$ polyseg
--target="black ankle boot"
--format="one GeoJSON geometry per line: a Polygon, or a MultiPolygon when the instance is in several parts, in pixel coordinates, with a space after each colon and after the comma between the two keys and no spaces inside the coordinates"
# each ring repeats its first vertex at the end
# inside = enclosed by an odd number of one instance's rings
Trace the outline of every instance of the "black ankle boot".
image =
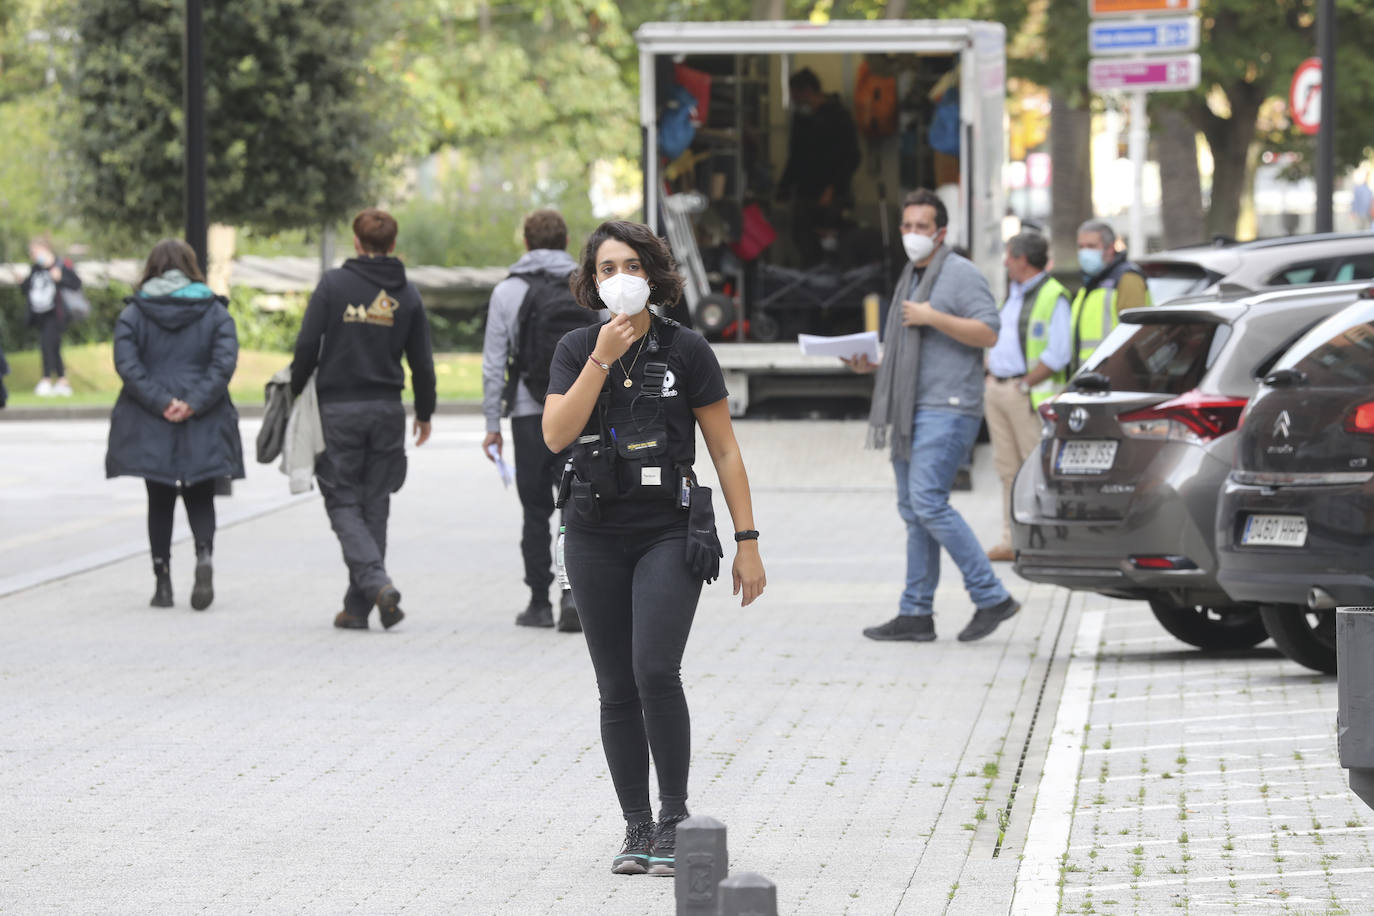
{"type": "Polygon", "coordinates": [[[191,606],[196,610],[203,610],[209,607],[214,598],[213,585],[213,571],[210,547],[205,545],[197,545],[196,552],[197,558],[194,583],[191,595],[191,606]]]}
{"type": "Polygon", "coordinates": [[[149,604],[153,607],[173,607],[173,594],[168,559],[156,559],[152,562],[156,581],[155,592],[149,604]]]}

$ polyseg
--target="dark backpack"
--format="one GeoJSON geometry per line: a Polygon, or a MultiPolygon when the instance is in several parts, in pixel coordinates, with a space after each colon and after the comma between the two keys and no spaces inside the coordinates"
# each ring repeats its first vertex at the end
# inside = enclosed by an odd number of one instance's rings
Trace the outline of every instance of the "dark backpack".
{"type": "Polygon", "coordinates": [[[516,381],[523,381],[532,396],[541,404],[545,401],[550,378],[550,366],[559,341],[570,331],[598,323],[598,314],[578,304],[570,289],[567,276],[558,276],[542,271],[518,276],[529,284],[518,312],[516,345],[508,360],[506,402],[508,408],[514,401],[516,381]]]}

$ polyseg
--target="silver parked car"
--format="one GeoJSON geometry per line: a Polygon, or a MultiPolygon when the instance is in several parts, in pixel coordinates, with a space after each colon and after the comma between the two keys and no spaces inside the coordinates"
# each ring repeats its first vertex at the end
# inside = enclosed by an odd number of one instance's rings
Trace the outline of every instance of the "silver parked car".
{"type": "Polygon", "coordinates": [[[1041,445],[1020,468],[1013,491],[1013,539],[1016,572],[1025,579],[1146,601],[1165,629],[1186,643],[1206,649],[1247,648],[1267,638],[1257,605],[1232,601],[1216,581],[1215,520],[1219,492],[1231,469],[1239,416],[1269,368],[1304,331],[1352,302],[1370,284],[1360,283],[1258,293],[1228,301],[1212,297],[1130,311],[1070,382],[1070,389],[1040,407],[1046,425],[1041,445]]]}
{"type": "Polygon", "coordinates": [[[1374,233],[1328,233],[1259,240],[1249,242],[1179,248],[1150,255],[1139,260],[1154,303],[1161,304],[1183,297],[1224,290],[1233,294],[1296,285],[1332,282],[1346,282],[1374,278],[1374,233]]]}

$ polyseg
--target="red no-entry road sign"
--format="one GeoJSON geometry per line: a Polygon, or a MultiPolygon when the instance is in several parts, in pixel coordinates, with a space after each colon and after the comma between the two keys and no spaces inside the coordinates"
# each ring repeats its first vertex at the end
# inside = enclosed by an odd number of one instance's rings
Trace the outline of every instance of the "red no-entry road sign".
{"type": "Polygon", "coordinates": [[[1290,86],[1289,101],[1289,112],[1296,126],[1305,134],[1316,134],[1320,128],[1321,98],[1322,86],[1321,59],[1317,57],[1307,58],[1297,69],[1290,86]]]}

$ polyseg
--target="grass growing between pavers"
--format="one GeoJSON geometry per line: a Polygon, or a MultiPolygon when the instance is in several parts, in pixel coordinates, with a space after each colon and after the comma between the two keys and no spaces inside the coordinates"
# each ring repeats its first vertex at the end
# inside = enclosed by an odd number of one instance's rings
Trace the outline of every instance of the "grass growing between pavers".
{"type": "MultiPolygon", "coordinates": [[[[41,397],[32,391],[40,378],[41,360],[38,351],[23,351],[5,354],[12,370],[4,380],[9,393],[9,407],[113,406],[122,385],[114,367],[112,343],[65,346],[62,353],[68,379],[74,389],[71,398],[41,397]]],[[[435,355],[438,399],[442,402],[473,402],[482,399],[481,353],[440,353],[435,355]]],[[[238,404],[258,404],[262,402],[264,385],[278,371],[291,363],[291,354],[262,351],[240,350],[237,370],[230,384],[230,396],[238,404]]],[[[407,370],[406,401],[411,399],[410,378],[407,370]]]]}
{"type": "Polygon", "coordinates": [[[1334,729],[1334,681],[1294,676],[1293,668],[1257,649],[1253,658],[1209,656],[1168,647],[1123,651],[1108,637],[1100,653],[1087,739],[1068,850],[1061,860],[1059,912],[1104,914],[1236,911],[1294,914],[1374,913],[1369,836],[1337,765],[1334,729]],[[1130,774],[1109,765],[1129,753],[1130,774]]]}

